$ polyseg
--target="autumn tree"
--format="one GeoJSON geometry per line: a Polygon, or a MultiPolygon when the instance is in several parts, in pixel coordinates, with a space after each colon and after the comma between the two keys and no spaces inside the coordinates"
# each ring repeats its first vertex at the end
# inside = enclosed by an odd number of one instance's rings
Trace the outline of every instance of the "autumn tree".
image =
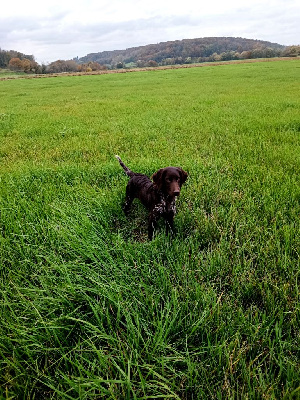
{"type": "Polygon", "coordinates": [[[158,65],[158,63],[157,62],[153,60],[148,60],[150,61],[146,64],[150,67],[157,67],[158,65]]]}
{"type": "Polygon", "coordinates": [[[295,57],[300,56],[300,45],[292,45],[294,46],[288,46],[285,50],[284,49],[283,56],[288,57],[295,57]]]}
{"type": "Polygon", "coordinates": [[[23,71],[27,73],[29,73],[31,70],[31,61],[27,59],[23,59],[22,61],[21,59],[22,69],[23,71]]]}
{"type": "Polygon", "coordinates": [[[86,63],[77,65],[77,70],[80,72],[88,72],[102,70],[106,70],[107,68],[108,67],[98,64],[100,63],[94,62],[88,62],[90,63],[86,63]]]}
{"type": "Polygon", "coordinates": [[[241,59],[250,59],[252,54],[251,51],[243,51],[241,54],[241,59]]]}
{"type": "Polygon", "coordinates": [[[34,73],[44,73],[43,70],[43,68],[46,66],[40,65],[35,61],[33,60],[34,61],[30,61],[30,71],[34,73]]]}
{"type": "Polygon", "coordinates": [[[73,72],[77,71],[77,63],[73,60],[58,60],[49,64],[48,68],[48,72],[51,73],[58,73],[69,72],[73,72]]]}
{"type": "Polygon", "coordinates": [[[11,70],[16,71],[21,71],[27,73],[38,73],[40,72],[41,68],[38,63],[33,60],[27,59],[28,58],[21,59],[17,57],[13,57],[9,62],[8,66],[11,70]]]}
{"type": "Polygon", "coordinates": [[[20,58],[16,57],[10,60],[8,65],[9,69],[13,70],[14,71],[22,71],[22,60],[20,58]]]}

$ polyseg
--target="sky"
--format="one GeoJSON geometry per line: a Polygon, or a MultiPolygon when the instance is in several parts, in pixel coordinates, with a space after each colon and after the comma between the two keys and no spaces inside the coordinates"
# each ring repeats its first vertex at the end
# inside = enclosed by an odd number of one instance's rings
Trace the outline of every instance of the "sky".
{"type": "Polygon", "coordinates": [[[5,50],[15,50],[35,57],[37,62],[46,64],[59,59],[66,60],[108,50],[118,50],[166,41],[207,37],[218,37],[222,36],[264,40],[285,45],[300,45],[300,0],[294,0],[178,0],[47,0],[14,0],[2,2],[0,10],[0,49],[5,50]]]}

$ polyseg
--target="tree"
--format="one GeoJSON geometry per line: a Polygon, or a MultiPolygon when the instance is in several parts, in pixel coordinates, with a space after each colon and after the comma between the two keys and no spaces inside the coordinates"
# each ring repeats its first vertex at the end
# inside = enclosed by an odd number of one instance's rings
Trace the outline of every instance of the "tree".
{"type": "Polygon", "coordinates": [[[0,68],[6,68],[8,65],[11,57],[10,57],[8,52],[4,50],[1,50],[0,48],[0,68]]]}
{"type": "Polygon", "coordinates": [[[151,59],[148,63],[148,66],[151,67],[157,67],[158,65],[158,63],[156,61],[152,60],[151,59]]]}
{"type": "Polygon", "coordinates": [[[30,71],[34,73],[44,73],[42,72],[43,70],[43,66],[39,65],[36,61],[32,60],[34,61],[30,61],[30,71]]]}
{"type": "Polygon", "coordinates": [[[251,51],[243,51],[241,54],[241,58],[244,59],[250,59],[252,55],[251,51]]]}
{"type": "Polygon", "coordinates": [[[294,46],[288,46],[285,50],[284,49],[283,56],[288,57],[295,57],[300,56],[300,45],[292,45],[294,46]]]}
{"type": "Polygon", "coordinates": [[[136,62],[138,68],[141,68],[145,66],[145,61],[143,60],[138,60],[137,63],[136,62]]]}
{"type": "Polygon", "coordinates": [[[214,53],[210,56],[209,57],[209,61],[213,61],[215,62],[222,61],[222,59],[221,55],[215,52],[216,53],[214,53]]]}
{"type": "Polygon", "coordinates": [[[100,63],[94,62],[87,62],[89,63],[78,64],[77,66],[77,70],[80,72],[89,72],[102,70],[106,70],[107,68],[108,67],[98,64],[100,63]]]}
{"type": "Polygon", "coordinates": [[[57,60],[57,61],[50,63],[48,67],[48,72],[51,73],[74,72],[77,71],[78,67],[77,63],[75,61],[71,60],[57,60]]]}
{"type": "Polygon", "coordinates": [[[8,65],[10,70],[17,71],[22,71],[22,62],[20,58],[16,57],[10,60],[8,65]]]}
{"type": "Polygon", "coordinates": [[[25,58],[26,59],[21,60],[22,68],[23,71],[27,73],[29,73],[31,70],[31,61],[25,58]]]}
{"type": "Polygon", "coordinates": [[[65,72],[73,72],[77,71],[77,63],[73,60],[66,60],[65,63],[65,72]]]}
{"type": "Polygon", "coordinates": [[[166,58],[162,60],[161,64],[164,65],[173,65],[175,62],[174,58],[166,58]]]}

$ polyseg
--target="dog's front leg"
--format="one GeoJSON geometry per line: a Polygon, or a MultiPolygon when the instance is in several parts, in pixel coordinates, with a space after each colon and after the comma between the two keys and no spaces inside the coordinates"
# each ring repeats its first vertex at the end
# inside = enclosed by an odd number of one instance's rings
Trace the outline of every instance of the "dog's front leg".
{"type": "Polygon", "coordinates": [[[167,236],[170,232],[173,236],[176,234],[176,231],[174,223],[174,214],[169,212],[165,218],[166,222],[166,234],[167,236]]]}
{"type": "Polygon", "coordinates": [[[155,207],[150,213],[149,217],[148,230],[148,236],[149,240],[152,240],[153,238],[154,230],[156,229],[158,220],[161,216],[161,210],[157,207],[155,207]]]}
{"type": "Polygon", "coordinates": [[[148,230],[148,239],[151,241],[153,238],[154,230],[156,229],[157,225],[158,218],[154,218],[151,214],[149,217],[148,230]]]}

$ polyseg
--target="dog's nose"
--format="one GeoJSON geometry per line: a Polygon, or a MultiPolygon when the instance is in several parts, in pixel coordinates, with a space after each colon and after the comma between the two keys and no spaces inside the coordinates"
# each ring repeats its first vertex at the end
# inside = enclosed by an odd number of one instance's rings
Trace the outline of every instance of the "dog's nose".
{"type": "Polygon", "coordinates": [[[175,190],[174,192],[174,196],[179,196],[180,192],[179,190],[175,190]]]}

